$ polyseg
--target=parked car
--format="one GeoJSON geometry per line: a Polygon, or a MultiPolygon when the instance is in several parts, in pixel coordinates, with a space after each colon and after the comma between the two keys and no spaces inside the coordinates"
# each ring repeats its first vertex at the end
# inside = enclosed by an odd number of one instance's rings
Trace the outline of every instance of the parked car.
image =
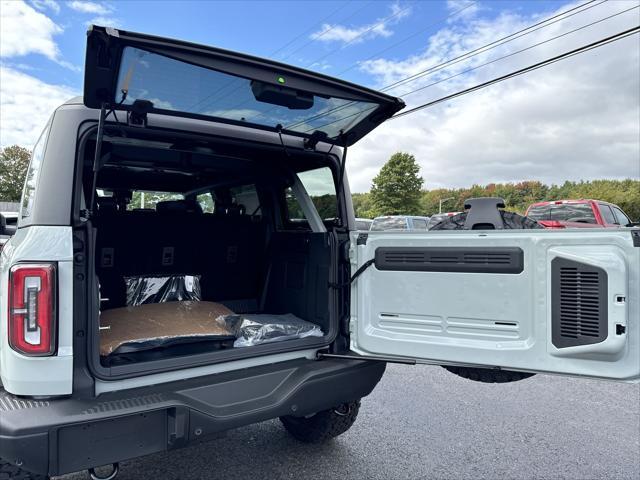
{"type": "Polygon", "coordinates": [[[463,212],[445,212],[447,213],[435,214],[431,216],[427,225],[427,229],[429,230],[439,223],[448,218],[463,212]]]}
{"type": "Polygon", "coordinates": [[[112,464],[114,477],[120,461],[179,448],[217,436],[222,431],[275,418],[299,441],[319,443],[346,432],[355,421],[363,398],[379,383],[388,362],[436,364],[471,380],[500,383],[521,380],[538,372],[633,382],[640,380],[640,229],[592,229],[576,237],[575,232],[483,230],[473,228],[505,219],[495,208],[503,200],[472,200],[461,231],[426,232],[427,217],[391,217],[409,229],[407,218],[423,221],[422,231],[403,236],[394,231],[357,232],[347,178],[343,176],[347,149],[405,106],[400,99],[320,74],[243,54],[111,28],[91,27],[87,36],[83,97],[72,99],[55,110],[33,149],[18,227],[0,256],[0,479],[40,479],[112,464]],[[151,209],[137,209],[132,199],[146,191],[172,195],[151,209]],[[218,94],[230,85],[234,94],[218,94]]]}
{"type": "Polygon", "coordinates": [[[539,202],[531,205],[526,212],[526,216],[535,220],[546,228],[556,229],[561,228],[619,228],[631,224],[629,217],[616,205],[603,201],[587,199],[565,200],[539,202]]]}
{"type": "Polygon", "coordinates": [[[369,230],[373,222],[374,221],[370,219],[360,218],[355,218],[355,225],[357,230],[369,230]]]}
{"type": "Polygon", "coordinates": [[[375,218],[370,228],[373,231],[404,230],[410,231],[417,230],[427,230],[427,225],[429,221],[429,217],[419,216],[393,215],[395,216],[383,216],[375,218]]]}
{"type": "Polygon", "coordinates": [[[0,251],[6,242],[15,232],[17,228],[18,214],[17,212],[0,212],[0,251]]]}

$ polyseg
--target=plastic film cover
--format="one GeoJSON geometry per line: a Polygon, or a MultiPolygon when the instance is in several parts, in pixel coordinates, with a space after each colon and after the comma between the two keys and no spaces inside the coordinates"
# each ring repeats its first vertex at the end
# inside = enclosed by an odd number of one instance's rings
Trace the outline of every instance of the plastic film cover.
{"type": "Polygon", "coordinates": [[[121,353],[136,352],[181,343],[200,341],[227,340],[231,343],[236,337],[235,333],[226,325],[215,320],[222,315],[230,315],[234,313],[223,305],[218,303],[202,301],[183,301],[177,302],[159,303],[113,309],[102,312],[100,318],[101,327],[100,336],[100,355],[106,356],[114,352],[121,353]]]}
{"type": "Polygon", "coordinates": [[[182,275],[148,276],[133,276],[124,278],[126,286],[127,296],[127,306],[137,306],[146,304],[181,301],[197,301],[202,300],[200,284],[200,277],[193,275],[182,275]]]}
{"type": "Polygon", "coordinates": [[[233,332],[237,338],[234,343],[234,347],[245,347],[274,342],[310,337],[320,337],[324,334],[319,326],[301,319],[292,314],[276,315],[266,314],[234,315],[219,316],[218,322],[233,332]]]}

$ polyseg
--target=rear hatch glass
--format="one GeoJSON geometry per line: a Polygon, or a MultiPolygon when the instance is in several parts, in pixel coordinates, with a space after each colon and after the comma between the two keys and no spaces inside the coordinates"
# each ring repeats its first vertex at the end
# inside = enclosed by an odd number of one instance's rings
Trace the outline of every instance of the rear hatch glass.
{"type": "Polygon", "coordinates": [[[110,108],[130,110],[135,102],[145,101],[146,111],[188,117],[213,119],[228,123],[284,132],[305,137],[315,135],[339,145],[351,145],[403,107],[404,103],[400,99],[320,74],[275,62],[228,51],[167,39],[100,27],[92,27],[88,32],[87,55],[85,63],[84,103],[91,108],[99,108],[104,104],[110,108]]]}

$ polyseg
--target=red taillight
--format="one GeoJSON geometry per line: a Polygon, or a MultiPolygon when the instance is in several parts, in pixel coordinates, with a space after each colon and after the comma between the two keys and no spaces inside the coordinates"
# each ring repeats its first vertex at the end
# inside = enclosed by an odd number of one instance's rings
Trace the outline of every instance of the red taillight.
{"type": "Polygon", "coordinates": [[[9,279],[9,304],[8,319],[9,345],[15,350],[23,354],[31,356],[44,356],[53,355],[56,350],[56,270],[54,264],[19,264],[11,267],[9,279]]]}

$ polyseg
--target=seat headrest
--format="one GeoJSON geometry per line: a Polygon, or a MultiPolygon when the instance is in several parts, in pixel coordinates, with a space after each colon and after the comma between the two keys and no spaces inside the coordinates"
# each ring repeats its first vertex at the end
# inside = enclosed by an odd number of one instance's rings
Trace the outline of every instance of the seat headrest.
{"type": "Polygon", "coordinates": [[[216,203],[214,213],[219,216],[241,216],[245,214],[246,210],[245,205],[237,204],[224,204],[216,203]]]}
{"type": "Polygon", "coordinates": [[[114,197],[98,197],[97,200],[98,212],[105,213],[114,213],[118,211],[117,199],[114,197]]]}
{"type": "Polygon", "coordinates": [[[164,214],[177,214],[181,213],[190,214],[202,214],[202,209],[199,203],[194,200],[172,200],[168,201],[164,201],[156,203],[156,212],[164,214]]]}

